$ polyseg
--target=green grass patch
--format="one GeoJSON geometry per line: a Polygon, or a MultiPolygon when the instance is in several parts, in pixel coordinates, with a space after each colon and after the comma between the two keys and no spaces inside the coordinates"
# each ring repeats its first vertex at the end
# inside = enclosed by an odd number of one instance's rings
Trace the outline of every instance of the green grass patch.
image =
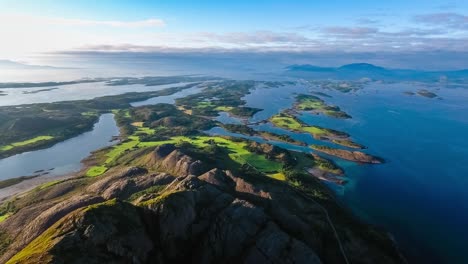
{"type": "Polygon", "coordinates": [[[278,180],[285,181],[286,179],[286,177],[284,173],[280,172],[279,173],[269,174],[267,175],[270,177],[278,180]]]}
{"type": "Polygon", "coordinates": [[[45,189],[49,187],[53,186],[63,181],[61,180],[56,180],[54,181],[49,182],[39,185],[37,188],[40,190],[45,189]]]}
{"type": "Polygon", "coordinates": [[[37,137],[27,140],[13,143],[9,145],[3,146],[0,147],[0,151],[7,151],[12,149],[16,147],[19,147],[28,145],[36,143],[40,141],[46,141],[50,140],[54,138],[53,136],[37,136],[37,137]]]}
{"type": "Polygon", "coordinates": [[[351,118],[349,115],[342,111],[338,108],[340,107],[327,105],[323,100],[318,97],[311,95],[299,94],[301,95],[296,96],[297,103],[295,105],[295,109],[303,111],[312,111],[336,118],[351,118]]]}
{"type": "Polygon", "coordinates": [[[306,126],[301,129],[304,131],[318,136],[320,135],[324,135],[328,134],[328,131],[325,129],[319,127],[313,126],[306,126]]]}
{"type": "Polygon", "coordinates": [[[270,122],[279,127],[289,129],[295,130],[299,130],[303,127],[301,123],[300,123],[294,118],[290,116],[279,114],[280,115],[276,115],[270,118],[270,122]]]}
{"type": "Polygon", "coordinates": [[[302,132],[306,132],[310,133],[314,135],[318,135],[327,134],[327,130],[319,127],[313,126],[307,126],[303,124],[294,117],[288,115],[280,114],[274,116],[270,118],[270,122],[274,124],[276,126],[283,128],[302,132]]]}
{"type": "Polygon", "coordinates": [[[106,155],[109,158],[107,158],[105,163],[107,164],[113,161],[121,155],[131,149],[135,147],[139,144],[139,140],[138,137],[133,137],[132,136],[133,140],[115,145],[106,155]],[[137,138],[136,140],[134,139],[137,138]]]}
{"type": "Polygon", "coordinates": [[[113,112],[112,113],[116,115],[120,115],[126,118],[131,118],[131,115],[129,109],[115,109],[111,111],[113,112]]]}
{"type": "Polygon", "coordinates": [[[4,221],[13,214],[11,213],[7,213],[3,215],[0,215],[0,223],[4,221]]]}
{"type": "Polygon", "coordinates": [[[212,108],[216,106],[210,101],[200,101],[202,102],[197,102],[196,107],[197,108],[212,108]]]}
{"type": "Polygon", "coordinates": [[[185,141],[199,148],[203,148],[209,146],[210,142],[214,142],[217,146],[222,147],[228,150],[230,158],[237,163],[241,164],[247,164],[253,167],[262,172],[267,173],[275,173],[282,169],[282,164],[278,162],[269,160],[263,155],[256,154],[251,152],[246,149],[247,143],[245,142],[236,142],[226,138],[221,137],[200,136],[196,137],[174,137],[170,140],[163,143],[176,143],[185,141]]]}
{"type": "Polygon", "coordinates": [[[143,133],[149,135],[151,135],[155,134],[155,130],[147,127],[139,127],[137,131],[137,133],[143,133]]]}
{"type": "Polygon", "coordinates": [[[218,111],[228,112],[232,110],[233,108],[234,107],[226,106],[219,106],[214,109],[218,111]]]}
{"type": "Polygon", "coordinates": [[[106,158],[104,164],[93,166],[86,171],[86,176],[90,177],[94,177],[99,176],[106,172],[108,168],[106,165],[113,163],[116,159],[126,152],[134,148],[136,148],[139,143],[139,140],[137,136],[131,136],[129,141],[118,144],[112,147],[110,151],[105,154],[106,158]]]}
{"type": "Polygon", "coordinates": [[[94,166],[90,168],[89,168],[87,172],[86,171],[86,176],[91,177],[95,177],[101,175],[106,172],[108,168],[105,166],[94,166]]]}
{"type": "Polygon", "coordinates": [[[343,132],[335,130],[325,128],[317,126],[309,126],[305,124],[296,117],[290,114],[285,113],[281,113],[274,116],[269,119],[272,124],[278,127],[298,132],[303,132],[312,134],[316,139],[328,139],[332,138],[337,139],[344,139],[349,137],[349,135],[343,132]]]}
{"type": "Polygon", "coordinates": [[[228,150],[229,156],[232,160],[241,165],[244,164],[248,164],[260,171],[266,173],[276,173],[282,169],[282,164],[275,161],[268,160],[265,156],[253,153],[245,149],[247,142],[237,142],[221,137],[199,136],[192,137],[180,136],[173,137],[167,140],[146,142],[140,142],[137,136],[128,137],[131,141],[115,146],[110,152],[106,154],[108,158],[104,165],[109,163],[116,159],[125,152],[134,148],[141,148],[154,147],[166,144],[179,144],[185,142],[190,144],[197,148],[203,148],[208,147],[211,143],[209,142],[214,142],[217,146],[222,147],[228,150]]]}

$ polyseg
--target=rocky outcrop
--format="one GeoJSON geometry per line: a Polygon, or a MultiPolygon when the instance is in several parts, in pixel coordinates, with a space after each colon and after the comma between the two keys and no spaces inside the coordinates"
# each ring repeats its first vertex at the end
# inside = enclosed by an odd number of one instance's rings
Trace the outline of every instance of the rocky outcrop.
{"type": "Polygon", "coordinates": [[[189,156],[183,153],[172,144],[166,144],[158,147],[143,160],[142,165],[159,171],[163,171],[171,174],[180,176],[197,175],[207,171],[207,166],[200,161],[196,160],[189,156]]]}
{"type": "MultiPolygon", "coordinates": [[[[400,260],[394,248],[389,252],[381,251],[350,227],[331,222],[325,208],[297,193],[285,185],[278,185],[272,182],[267,182],[253,184],[240,177],[215,169],[198,177],[190,176],[178,179],[168,187],[159,198],[143,201],[140,205],[148,209],[147,218],[155,244],[158,259],[166,263],[182,262],[203,263],[322,263],[344,263],[344,257],[340,250],[340,243],[344,249],[344,253],[351,263],[398,263],[400,260]],[[332,226],[340,231],[340,236],[336,238],[332,226]]],[[[392,249],[392,242],[387,239],[388,246],[392,249]]]]}
{"type": "Polygon", "coordinates": [[[79,209],[65,217],[41,235],[23,250],[23,255],[16,255],[6,263],[147,263],[153,246],[153,242],[147,233],[138,208],[126,203],[112,200],[104,203],[79,209]]]}
{"type": "Polygon", "coordinates": [[[340,149],[337,149],[319,145],[311,145],[311,148],[318,151],[347,160],[348,160],[360,163],[363,163],[378,164],[386,162],[381,158],[377,157],[358,151],[352,151],[340,149]]]}
{"type": "Polygon", "coordinates": [[[9,259],[13,254],[27,245],[33,240],[56,222],[69,213],[79,208],[104,201],[101,197],[86,195],[78,195],[59,203],[44,211],[40,215],[24,226],[13,244],[9,246],[8,250],[0,259],[2,263],[9,259]]]}
{"type": "Polygon", "coordinates": [[[110,172],[111,175],[100,180],[91,185],[86,190],[91,193],[95,193],[107,200],[115,198],[126,199],[133,194],[146,189],[152,186],[159,185],[166,185],[173,181],[175,177],[165,173],[155,174],[150,174],[144,169],[136,167],[132,167],[118,172],[110,172]]]}
{"type": "Polygon", "coordinates": [[[246,177],[219,169],[205,171],[197,168],[199,162],[169,145],[159,147],[145,159],[161,173],[151,173],[144,169],[136,167],[111,170],[70,198],[63,201],[53,203],[18,235],[1,260],[3,262],[11,258],[9,263],[236,263],[347,263],[404,263],[390,238],[385,235],[356,221],[331,200],[319,201],[286,184],[270,179],[253,175],[246,177]],[[167,170],[179,171],[178,178],[167,174],[167,170]],[[153,185],[160,188],[151,193],[153,185]],[[132,204],[123,200],[131,197],[132,204]]]}

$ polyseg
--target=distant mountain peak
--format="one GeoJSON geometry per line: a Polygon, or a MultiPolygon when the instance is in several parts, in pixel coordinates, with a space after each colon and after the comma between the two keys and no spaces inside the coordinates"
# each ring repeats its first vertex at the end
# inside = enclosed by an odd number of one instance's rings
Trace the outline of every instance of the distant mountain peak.
{"type": "Polygon", "coordinates": [[[327,67],[316,66],[309,64],[295,64],[287,67],[286,68],[286,69],[294,71],[318,71],[316,72],[325,71],[331,71],[335,70],[335,68],[327,67]]]}
{"type": "Polygon", "coordinates": [[[351,64],[347,64],[340,67],[337,69],[355,70],[385,70],[385,68],[371,64],[367,63],[353,63],[351,64]]]}

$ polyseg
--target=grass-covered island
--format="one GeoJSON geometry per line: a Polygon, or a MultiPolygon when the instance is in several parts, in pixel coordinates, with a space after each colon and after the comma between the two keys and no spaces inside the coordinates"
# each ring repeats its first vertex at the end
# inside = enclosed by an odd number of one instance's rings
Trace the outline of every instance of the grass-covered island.
{"type": "Polygon", "coordinates": [[[269,120],[272,124],[278,127],[289,130],[301,133],[308,133],[312,135],[315,139],[329,141],[334,143],[340,145],[353,148],[366,148],[359,144],[352,141],[347,133],[339,131],[318,126],[310,126],[306,124],[299,119],[288,111],[286,111],[279,114],[272,116],[269,120]]]}
{"type": "Polygon", "coordinates": [[[245,106],[245,102],[241,99],[250,92],[250,90],[254,88],[256,83],[253,81],[226,81],[217,85],[211,85],[205,88],[199,93],[182,98],[176,99],[176,105],[181,109],[187,113],[192,115],[216,117],[220,111],[227,112],[237,117],[246,118],[250,117],[262,109],[253,108],[245,106]]]}
{"type": "Polygon", "coordinates": [[[300,94],[296,96],[296,102],[293,108],[300,111],[309,111],[313,113],[322,114],[333,117],[338,118],[346,119],[352,117],[344,112],[337,106],[331,106],[325,103],[325,101],[316,96],[312,95],[300,94]]]}

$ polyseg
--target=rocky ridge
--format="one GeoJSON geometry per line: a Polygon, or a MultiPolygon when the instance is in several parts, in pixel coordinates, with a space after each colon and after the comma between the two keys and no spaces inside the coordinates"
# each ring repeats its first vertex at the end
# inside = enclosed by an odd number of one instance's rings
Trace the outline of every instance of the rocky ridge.
{"type": "Polygon", "coordinates": [[[142,159],[139,167],[116,168],[95,179],[73,179],[39,190],[43,194],[51,194],[46,199],[24,207],[0,224],[0,230],[4,231],[13,240],[0,258],[1,263],[177,263],[181,262],[204,263],[405,263],[403,258],[387,235],[357,221],[332,200],[319,202],[309,194],[276,180],[248,175],[238,175],[210,166],[185,154],[173,145],[164,145],[157,148],[142,159]],[[29,223],[25,228],[21,228],[23,223],[29,223]]]}

